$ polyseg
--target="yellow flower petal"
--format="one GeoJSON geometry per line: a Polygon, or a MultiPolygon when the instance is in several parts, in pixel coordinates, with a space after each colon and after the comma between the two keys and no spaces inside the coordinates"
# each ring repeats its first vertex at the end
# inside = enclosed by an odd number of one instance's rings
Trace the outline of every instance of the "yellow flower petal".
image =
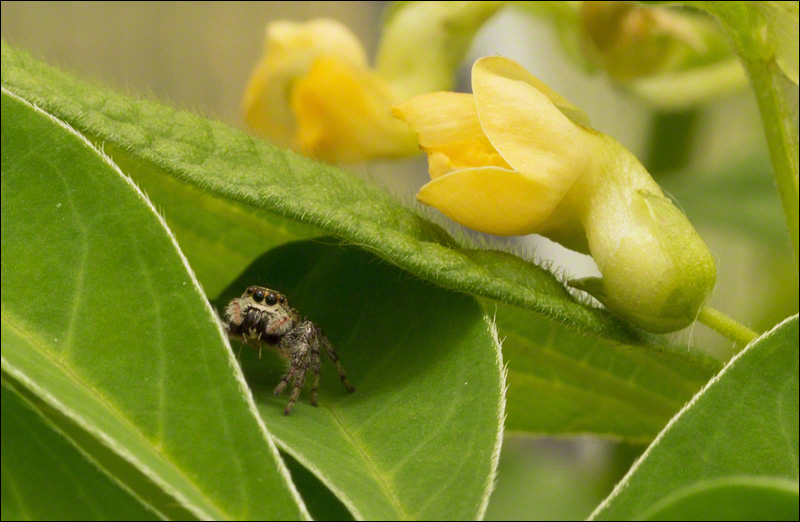
{"type": "Polygon", "coordinates": [[[453,170],[475,167],[494,166],[510,169],[509,165],[494,148],[486,137],[480,124],[473,96],[469,94],[445,92],[439,92],[417,96],[393,108],[393,115],[407,122],[418,135],[419,143],[429,154],[429,173],[434,179],[453,170]]]}
{"type": "Polygon", "coordinates": [[[428,158],[429,172],[431,179],[435,179],[441,176],[449,173],[457,169],[450,157],[446,153],[435,151],[428,152],[428,158]]]}
{"type": "Polygon", "coordinates": [[[492,69],[495,73],[510,79],[525,82],[532,86],[543,94],[568,118],[573,122],[582,126],[590,127],[591,125],[589,118],[583,110],[572,104],[551,88],[514,61],[504,57],[497,56],[495,57],[486,57],[478,60],[474,65],[478,65],[479,62],[483,62],[481,67],[492,69]]]}
{"type": "Polygon", "coordinates": [[[453,220],[472,229],[497,235],[542,234],[570,248],[593,255],[603,276],[570,282],[574,287],[587,291],[615,312],[649,331],[662,332],[677,330],[691,323],[713,288],[716,274],[713,258],[684,215],[664,195],[638,160],[615,140],[581,124],[581,113],[517,64],[501,57],[479,59],[473,67],[473,97],[448,93],[419,96],[395,108],[394,114],[406,120],[418,134],[421,145],[428,153],[432,180],[417,193],[418,200],[439,210],[453,220]],[[483,134],[475,128],[476,114],[483,134]]]}
{"type": "Polygon", "coordinates": [[[577,179],[590,169],[594,146],[592,132],[574,123],[561,112],[551,99],[554,95],[550,89],[550,97],[539,89],[543,84],[515,62],[501,57],[487,57],[477,61],[472,68],[472,83],[476,105],[483,129],[491,143],[512,167],[563,196],[577,179]]]}
{"type": "Polygon", "coordinates": [[[258,133],[267,137],[280,146],[297,147],[295,119],[289,104],[291,89],[296,79],[306,74],[316,59],[323,54],[335,57],[355,67],[367,67],[366,54],[359,40],[348,28],[333,20],[319,19],[304,23],[282,21],[269,24],[266,33],[264,54],[252,73],[244,95],[243,106],[246,121],[258,133]]]}
{"type": "Polygon", "coordinates": [[[297,81],[292,90],[290,104],[297,123],[297,134],[301,149],[315,156],[336,162],[351,162],[364,160],[374,157],[391,157],[404,156],[418,149],[414,134],[407,125],[391,116],[390,108],[394,100],[389,88],[381,78],[367,70],[353,67],[333,57],[320,57],[313,64],[307,75],[297,81]]]}
{"type": "Polygon", "coordinates": [[[418,135],[420,146],[430,149],[452,144],[485,140],[485,136],[479,120],[474,99],[471,94],[448,92],[436,92],[417,96],[394,107],[392,111],[394,116],[407,122],[418,135]]]}
{"type": "Polygon", "coordinates": [[[546,186],[515,171],[497,167],[480,167],[455,171],[437,178],[422,187],[416,198],[424,204],[433,206],[453,220],[472,229],[491,234],[506,236],[532,233],[540,222],[547,218],[555,204],[553,200],[561,195],[554,193],[546,186]]]}

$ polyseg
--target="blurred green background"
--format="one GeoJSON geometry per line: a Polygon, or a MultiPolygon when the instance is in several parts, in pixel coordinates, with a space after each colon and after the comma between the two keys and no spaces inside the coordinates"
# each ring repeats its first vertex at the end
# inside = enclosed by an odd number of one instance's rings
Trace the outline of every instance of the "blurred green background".
{"type": "MultiPolygon", "coordinates": [[[[499,54],[515,59],[588,114],[596,128],[612,136],[636,153],[666,190],[675,197],[718,259],[719,279],[711,305],[761,332],[798,310],[798,282],[754,98],[748,89],[721,97],[693,110],[661,114],[617,87],[603,74],[588,75],[566,56],[552,27],[545,21],[508,7],[481,30],[460,75],[460,90],[468,91],[468,68],[476,57],[499,54]]],[[[98,3],[48,2],[2,2],[0,20],[3,38],[48,63],[99,80],[123,91],[134,92],[244,128],[239,108],[243,90],[251,69],[261,54],[266,23],[277,19],[304,20],[328,16],[345,24],[360,38],[371,57],[375,54],[385,2],[165,2],[98,3]]],[[[486,519],[585,519],[644,448],[589,438],[563,439],[507,437],[504,443],[496,489],[489,505],[486,519]]],[[[368,177],[409,200],[427,178],[424,158],[390,162],[379,162],[348,167],[359,175],[368,177]]],[[[536,251],[537,256],[554,262],[575,277],[598,274],[592,260],[537,237],[510,239],[536,251]]],[[[675,339],[724,358],[730,355],[729,342],[699,325],[674,335],[675,339]]]]}

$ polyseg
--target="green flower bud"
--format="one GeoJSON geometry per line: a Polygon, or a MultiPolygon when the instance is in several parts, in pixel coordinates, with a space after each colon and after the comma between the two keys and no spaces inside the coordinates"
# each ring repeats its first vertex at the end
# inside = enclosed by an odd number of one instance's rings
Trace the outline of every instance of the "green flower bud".
{"type": "Polygon", "coordinates": [[[592,295],[613,311],[649,332],[663,333],[678,330],[694,322],[700,309],[709,298],[716,279],[716,267],[712,255],[685,215],[664,195],[635,157],[607,135],[604,140],[606,150],[617,158],[595,180],[595,191],[587,205],[583,220],[590,249],[603,275],[603,279],[591,278],[572,281],[571,285],[592,295]]]}

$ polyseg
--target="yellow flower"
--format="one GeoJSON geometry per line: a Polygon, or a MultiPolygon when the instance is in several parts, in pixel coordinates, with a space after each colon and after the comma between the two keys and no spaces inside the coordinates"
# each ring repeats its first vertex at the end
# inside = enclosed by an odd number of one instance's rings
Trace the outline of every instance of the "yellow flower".
{"type": "Polygon", "coordinates": [[[360,42],[347,28],[335,21],[320,19],[301,24],[283,21],[270,24],[267,28],[264,55],[253,71],[245,93],[243,107],[246,120],[252,128],[278,145],[291,148],[332,162],[353,162],[371,158],[409,155],[418,151],[413,134],[406,125],[391,117],[390,106],[397,101],[389,85],[379,76],[368,68],[366,54],[360,42]]]}
{"type": "Polygon", "coordinates": [[[478,59],[472,70],[473,95],[443,92],[420,95],[395,107],[394,115],[406,121],[418,134],[419,144],[428,155],[431,180],[416,195],[421,202],[435,207],[455,221],[476,230],[498,235],[541,234],[577,251],[593,255],[604,278],[572,282],[616,312],[649,331],[673,331],[691,323],[713,288],[716,274],[713,258],[684,215],[668,200],[638,160],[615,140],[590,128],[587,116],[513,61],[498,56],[478,59]]]}

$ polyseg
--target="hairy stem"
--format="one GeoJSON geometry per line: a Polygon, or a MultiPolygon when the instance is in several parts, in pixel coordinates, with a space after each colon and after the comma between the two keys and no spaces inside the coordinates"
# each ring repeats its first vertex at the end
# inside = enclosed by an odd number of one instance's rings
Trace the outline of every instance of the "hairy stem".
{"type": "Polygon", "coordinates": [[[750,329],[719,311],[708,306],[701,307],[698,317],[698,320],[721,335],[729,339],[735,343],[735,351],[739,351],[759,335],[758,333],[750,329]]]}

